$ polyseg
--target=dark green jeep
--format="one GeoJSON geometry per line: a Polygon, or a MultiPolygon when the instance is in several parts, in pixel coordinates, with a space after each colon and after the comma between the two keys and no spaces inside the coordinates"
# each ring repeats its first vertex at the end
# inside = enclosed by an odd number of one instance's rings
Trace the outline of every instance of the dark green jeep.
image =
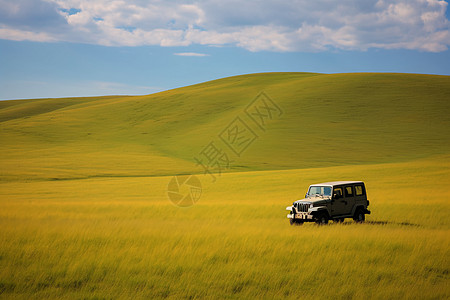
{"type": "Polygon", "coordinates": [[[365,222],[365,215],[371,213],[367,208],[369,204],[364,183],[361,181],[337,181],[335,182],[329,182],[311,185],[304,199],[295,201],[292,206],[285,208],[290,211],[287,217],[292,225],[300,225],[306,222],[315,222],[318,224],[327,224],[330,219],[336,222],[343,222],[345,218],[352,218],[357,222],[365,222]]]}

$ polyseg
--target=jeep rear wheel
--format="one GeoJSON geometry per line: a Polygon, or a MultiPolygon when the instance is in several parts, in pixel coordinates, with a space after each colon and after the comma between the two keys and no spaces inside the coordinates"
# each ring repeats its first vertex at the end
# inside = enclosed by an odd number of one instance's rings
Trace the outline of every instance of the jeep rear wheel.
{"type": "Polygon", "coordinates": [[[316,220],[315,219],[316,224],[321,225],[322,225],[328,224],[328,215],[325,213],[321,213],[317,215],[316,220]]]}
{"type": "Polygon", "coordinates": [[[360,223],[364,222],[365,220],[365,215],[363,211],[364,210],[358,209],[355,213],[354,217],[353,218],[355,222],[360,223]]]}

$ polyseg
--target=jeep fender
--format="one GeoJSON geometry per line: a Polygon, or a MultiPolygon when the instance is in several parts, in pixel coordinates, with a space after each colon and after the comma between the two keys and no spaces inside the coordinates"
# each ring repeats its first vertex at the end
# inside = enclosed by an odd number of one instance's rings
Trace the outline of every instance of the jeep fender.
{"type": "Polygon", "coordinates": [[[362,205],[358,205],[354,207],[352,211],[352,217],[355,214],[358,209],[362,209],[365,215],[366,214],[370,214],[371,212],[362,205]]]}
{"type": "Polygon", "coordinates": [[[314,207],[309,209],[308,212],[312,215],[314,216],[320,213],[321,213],[325,212],[329,217],[329,214],[328,209],[324,206],[320,207],[314,207]]]}
{"type": "Polygon", "coordinates": [[[291,211],[292,210],[292,206],[288,206],[287,208],[286,206],[286,210],[291,211]]]}

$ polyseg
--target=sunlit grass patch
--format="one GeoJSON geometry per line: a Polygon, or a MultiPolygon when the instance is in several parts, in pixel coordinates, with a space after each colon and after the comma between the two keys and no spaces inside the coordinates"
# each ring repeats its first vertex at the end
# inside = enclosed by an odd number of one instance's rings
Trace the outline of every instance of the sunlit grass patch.
{"type": "MultiPolygon", "coordinates": [[[[383,192],[367,188],[373,212],[365,224],[356,224],[351,219],[342,224],[289,226],[284,207],[303,193],[312,178],[326,174],[340,173],[369,174],[368,186],[380,186],[403,178],[388,170],[408,170],[409,175],[428,164],[423,161],[415,164],[403,164],[311,169],[306,176],[302,170],[226,174],[215,183],[205,184],[207,191],[197,204],[189,208],[177,208],[168,199],[165,192],[169,177],[76,180],[21,183],[19,191],[16,183],[1,183],[1,212],[0,287],[3,295],[50,297],[149,298],[218,298],[279,298],[294,297],[299,294],[307,298],[344,298],[353,297],[376,298],[446,297],[449,293],[448,286],[449,254],[448,192],[423,204],[422,194],[415,192],[415,182],[384,186],[383,192]],[[279,189],[265,183],[275,182],[279,189]],[[408,195],[407,201],[398,196],[408,195]]],[[[447,176],[426,179],[442,185],[447,181],[447,176]]]]}

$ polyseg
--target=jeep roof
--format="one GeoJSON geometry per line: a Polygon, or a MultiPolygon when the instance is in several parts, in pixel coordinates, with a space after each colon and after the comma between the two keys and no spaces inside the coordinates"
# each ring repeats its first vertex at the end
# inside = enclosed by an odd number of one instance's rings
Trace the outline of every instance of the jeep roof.
{"type": "Polygon", "coordinates": [[[309,185],[312,186],[334,186],[339,185],[350,184],[363,183],[363,181],[336,181],[332,182],[328,182],[315,184],[309,185]]]}

